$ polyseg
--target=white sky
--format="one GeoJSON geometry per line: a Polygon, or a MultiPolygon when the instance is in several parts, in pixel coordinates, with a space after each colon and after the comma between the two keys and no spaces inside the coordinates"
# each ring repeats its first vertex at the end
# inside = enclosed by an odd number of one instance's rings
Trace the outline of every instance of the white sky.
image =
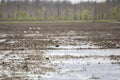
{"type": "MultiPolygon", "coordinates": [[[[66,0],[68,1],[72,1],[70,2],[76,3],[82,1],[94,1],[101,2],[106,0],[66,0]]],[[[57,1],[58,0],[56,0],[56,1],[57,1]]],[[[63,0],[61,0],[61,1],[62,1],[63,0]]]]}

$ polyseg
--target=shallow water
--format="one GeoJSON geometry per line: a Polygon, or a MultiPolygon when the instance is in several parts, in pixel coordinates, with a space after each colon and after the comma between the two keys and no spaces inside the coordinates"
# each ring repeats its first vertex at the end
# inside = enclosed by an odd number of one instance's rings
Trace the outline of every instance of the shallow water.
{"type": "Polygon", "coordinates": [[[6,39],[0,39],[0,43],[2,43],[6,41],[6,39]]]}
{"type": "Polygon", "coordinates": [[[62,46],[64,45],[57,47],[53,46],[49,46],[49,48],[60,49],[69,49],[67,50],[72,49],[89,49],[87,48],[91,49],[95,49],[93,48],[97,49],[98,48],[99,50],[100,46],[88,45],[89,44],[85,45],[81,45],[77,46],[72,45],[64,46],[66,45],[62,46]]]}
{"type": "Polygon", "coordinates": [[[65,80],[119,80],[120,78],[120,64],[112,64],[112,62],[120,62],[120,60],[116,61],[117,60],[110,60],[110,58],[106,56],[115,55],[120,55],[120,49],[105,49],[91,50],[87,49],[89,50],[48,50],[46,53],[47,57],[48,55],[50,56],[54,58],[54,59],[51,60],[51,63],[56,64],[56,67],[54,67],[58,70],[57,71],[52,73],[49,73],[45,76],[43,76],[43,80],[62,80],[60,79],[65,80]],[[79,56],[87,56],[89,57],[83,58],[73,58],[57,57],[60,56],[66,56],[64,55],[79,56]],[[88,56],[92,56],[93,57],[90,57],[88,56]],[[53,56],[58,56],[56,57],[53,56]],[[103,57],[100,57],[101,56],[103,57]]]}
{"type": "Polygon", "coordinates": [[[120,49],[84,49],[86,50],[82,49],[84,50],[47,50],[46,53],[48,55],[78,55],[76,56],[83,55],[104,55],[102,56],[109,55],[120,55],[120,49]]]}

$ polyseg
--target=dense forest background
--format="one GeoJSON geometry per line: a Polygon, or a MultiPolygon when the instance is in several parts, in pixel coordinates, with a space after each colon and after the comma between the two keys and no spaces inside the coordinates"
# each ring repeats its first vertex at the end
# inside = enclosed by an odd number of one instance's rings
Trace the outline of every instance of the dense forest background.
{"type": "Polygon", "coordinates": [[[49,0],[1,0],[0,5],[0,20],[3,21],[3,20],[7,21],[12,20],[14,21],[19,20],[17,21],[31,20],[52,21],[57,20],[57,21],[61,20],[63,21],[80,20],[115,20],[120,21],[120,0],[107,0],[103,2],[95,2],[93,1],[81,2],[73,4],[73,3],[67,0],[60,1],[60,0],[55,1],[51,0],[47,1],[49,0]]]}

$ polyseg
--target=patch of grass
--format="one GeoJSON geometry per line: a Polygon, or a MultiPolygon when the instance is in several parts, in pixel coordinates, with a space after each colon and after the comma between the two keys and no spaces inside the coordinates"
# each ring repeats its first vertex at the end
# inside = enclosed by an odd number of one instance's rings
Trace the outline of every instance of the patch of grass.
{"type": "Polygon", "coordinates": [[[70,21],[0,21],[0,24],[53,24],[57,23],[55,24],[62,23],[82,23],[95,22],[116,22],[113,20],[94,20],[96,21],[90,20],[74,20],[70,21]]]}

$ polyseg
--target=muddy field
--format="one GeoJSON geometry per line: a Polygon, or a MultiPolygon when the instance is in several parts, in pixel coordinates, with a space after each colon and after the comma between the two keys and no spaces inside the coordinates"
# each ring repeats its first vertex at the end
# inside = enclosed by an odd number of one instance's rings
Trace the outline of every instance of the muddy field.
{"type": "Polygon", "coordinates": [[[37,24],[2,24],[1,22],[0,27],[0,80],[120,80],[120,23],[51,23],[43,24],[45,23],[37,24]]]}

